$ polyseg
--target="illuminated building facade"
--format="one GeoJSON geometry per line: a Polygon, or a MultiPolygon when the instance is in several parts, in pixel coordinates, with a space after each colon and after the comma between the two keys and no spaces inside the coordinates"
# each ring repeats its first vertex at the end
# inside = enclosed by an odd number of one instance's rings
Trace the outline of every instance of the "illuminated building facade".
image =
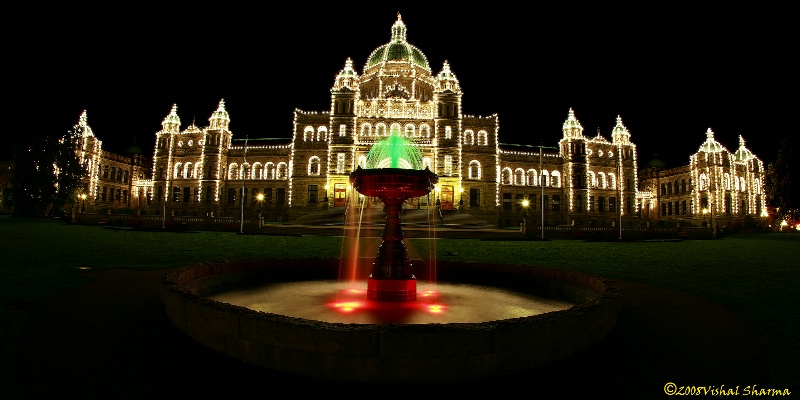
{"type": "Polygon", "coordinates": [[[733,220],[747,216],[754,217],[767,217],[766,198],[763,187],[765,171],[763,162],[746,147],[744,139],[740,136],[738,149],[732,153],[715,139],[713,131],[709,128],[706,132],[706,139],[700,146],[697,152],[690,157],[688,165],[664,170],[659,164],[652,165],[642,171],[641,189],[642,218],[650,220],[695,221],[707,226],[728,226],[733,220]]]}
{"type": "Polygon", "coordinates": [[[126,156],[102,150],[102,141],[95,136],[93,131],[87,122],[87,114],[85,110],[81,115],[78,122],[73,128],[73,133],[77,134],[79,159],[88,172],[83,179],[83,188],[76,203],[76,207],[85,212],[121,212],[125,210],[136,212],[147,207],[150,196],[152,165],[150,158],[143,155],[141,149],[134,145],[128,147],[126,156]]]}
{"type": "MultiPolygon", "coordinates": [[[[375,204],[378,200],[362,197],[349,186],[349,174],[359,166],[365,167],[368,153],[375,142],[394,133],[404,136],[420,150],[424,165],[440,176],[436,189],[429,195],[408,201],[408,208],[441,207],[442,211],[459,210],[501,226],[517,225],[525,216],[530,223],[551,225],[624,226],[641,225],[641,218],[661,218],[651,210],[669,203],[683,205],[683,199],[671,200],[656,193],[649,179],[645,191],[640,192],[636,146],[619,116],[608,139],[599,133],[593,137],[586,136],[572,108],[568,112],[557,147],[501,144],[498,137],[499,125],[498,115],[480,116],[462,114],[462,88],[448,61],[434,74],[425,55],[406,40],[407,28],[399,16],[391,28],[391,40],[370,53],[361,73],[357,72],[351,59],[346,59],[330,90],[330,109],[322,111],[295,110],[293,131],[288,139],[250,138],[255,132],[234,140],[225,103],[222,99],[203,128],[192,123],[182,130],[177,105],[173,105],[156,136],[152,167],[152,180],[136,175],[131,185],[140,206],[149,205],[148,214],[168,213],[177,216],[238,216],[243,209],[250,216],[259,213],[269,220],[289,220],[324,209],[343,209],[353,204],[375,204]]],[[[716,212],[759,212],[764,207],[760,187],[733,195],[721,188],[761,185],[763,168],[752,154],[726,155],[706,152],[704,157],[694,156],[685,178],[691,188],[691,182],[713,182],[712,189],[689,190],[686,209],[697,217],[694,206],[705,201],[716,212]]],[[[97,151],[87,141],[86,156],[97,169],[97,151]]],[[[92,182],[89,187],[102,187],[92,182]]]]}

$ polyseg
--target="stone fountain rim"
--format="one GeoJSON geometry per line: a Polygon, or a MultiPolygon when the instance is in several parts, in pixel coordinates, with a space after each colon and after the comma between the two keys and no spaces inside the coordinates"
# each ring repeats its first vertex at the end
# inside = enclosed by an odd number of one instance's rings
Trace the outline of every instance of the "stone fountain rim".
{"type": "MultiPolygon", "coordinates": [[[[355,324],[318,321],[257,311],[204,298],[187,286],[199,280],[223,275],[256,273],[268,264],[274,274],[296,274],[307,271],[298,269],[298,263],[304,263],[305,268],[318,268],[317,273],[327,268],[338,269],[339,259],[314,258],[310,259],[281,259],[243,260],[195,265],[163,276],[160,290],[167,316],[177,328],[202,345],[246,362],[291,373],[338,381],[400,383],[457,381],[492,377],[536,368],[567,357],[592,345],[607,335],[615,326],[622,303],[622,292],[611,281],[577,272],[523,265],[459,262],[459,271],[486,272],[488,267],[495,274],[511,274],[515,281],[522,276],[561,283],[566,288],[577,288],[596,295],[590,300],[567,309],[533,316],[473,323],[391,324],[355,324]]],[[[451,267],[454,261],[437,261],[437,271],[451,267]]]]}

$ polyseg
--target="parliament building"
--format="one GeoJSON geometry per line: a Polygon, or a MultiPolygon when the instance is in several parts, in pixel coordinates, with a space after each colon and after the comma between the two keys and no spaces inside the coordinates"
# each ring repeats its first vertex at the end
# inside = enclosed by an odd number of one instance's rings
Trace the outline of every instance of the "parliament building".
{"type": "Polygon", "coordinates": [[[640,170],[636,144],[620,116],[608,135],[586,136],[575,109],[565,110],[561,141],[551,147],[500,144],[498,115],[480,116],[462,114],[462,90],[454,68],[445,60],[436,74],[422,51],[408,42],[406,26],[399,15],[391,28],[390,40],[369,54],[360,73],[351,59],[346,59],[330,89],[330,110],[295,110],[293,130],[286,138],[258,138],[258,132],[246,132],[246,139],[234,138],[224,98],[210,114],[207,126],[183,125],[176,105],[171,106],[156,133],[152,158],[132,154],[121,156],[105,152],[88,124],[85,111],[76,125],[83,133],[82,157],[90,168],[85,183],[86,211],[126,208],[152,215],[237,217],[243,212],[276,221],[287,221],[316,212],[329,212],[359,204],[377,205],[378,199],[365,198],[350,187],[349,176],[358,166],[365,167],[368,152],[375,143],[391,134],[400,134],[420,150],[424,165],[439,176],[439,183],[430,195],[407,201],[407,208],[439,208],[444,212],[467,213],[500,226],[518,224],[524,215],[531,223],[550,225],[639,226],[657,220],[692,221],[698,226],[711,214],[717,218],[740,218],[744,216],[763,216],[766,210],[763,189],[764,164],[745,147],[743,138],[734,154],[716,141],[710,128],[697,153],[688,157],[689,165],[668,170],[653,162],[640,170]]]}

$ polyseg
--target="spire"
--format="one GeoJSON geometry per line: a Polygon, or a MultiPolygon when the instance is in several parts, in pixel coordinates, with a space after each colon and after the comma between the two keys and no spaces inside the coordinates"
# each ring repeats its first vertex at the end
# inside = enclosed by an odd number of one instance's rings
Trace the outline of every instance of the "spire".
{"type": "Polygon", "coordinates": [[[727,151],[721,144],[714,139],[714,132],[709,127],[706,132],[706,140],[700,147],[698,151],[701,152],[712,153],[716,153],[720,152],[727,151]]]}
{"type": "Polygon", "coordinates": [[[177,114],[177,105],[174,103],[170,112],[164,119],[162,122],[162,132],[169,133],[180,133],[180,124],[181,124],[179,116],[177,114]]]}
{"type": "Polygon", "coordinates": [[[353,61],[349,56],[346,60],[344,68],[340,71],[336,78],[334,83],[333,90],[339,90],[346,87],[347,88],[354,91],[356,90],[359,84],[359,76],[353,67],[353,61]]]}
{"type": "Polygon", "coordinates": [[[616,124],[612,131],[612,142],[617,145],[630,144],[630,134],[628,130],[622,122],[621,116],[617,115],[616,124]]]}
{"type": "Polygon", "coordinates": [[[209,129],[220,130],[228,130],[230,119],[228,112],[226,111],[224,99],[221,99],[218,106],[217,110],[213,112],[209,120],[209,129]]]}
{"type": "Polygon", "coordinates": [[[747,161],[756,157],[751,152],[745,145],[745,141],[741,135],[739,135],[739,147],[734,155],[736,161],[747,161]]]}
{"type": "Polygon", "coordinates": [[[405,42],[407,35],[407,29],[401,18],[399,11],[397,17],[397,21],[393,24],[392,29],[392,42],[405,42]]]}
{"type": "Polygon", "coordinates": [[[87,119],[87,112],[85,109],[79,117],[79,122],[74,126],[73,130],[73,134],[78,132],[84,137],[93,137],[94,135],[92,129],[88,126],[87,119]]]}
{"type": "Polygon", "coordinates": [[[565,121],[562,128],[563,136],[566,138],[583,138],[583,127],[575,117],[574,112],[572,108],[570,108],[568,113],[568,117],[565,121]]]}
{"type": "Polygon", "coordinates": [[[441,71],[436,77],[438,82],[438,86],[437,91],[444,91],[449,90],[453,92],[460,92],[460,85],[458,80],[454,73],[451,70],[448,60],[445,60],[441,71]]]}

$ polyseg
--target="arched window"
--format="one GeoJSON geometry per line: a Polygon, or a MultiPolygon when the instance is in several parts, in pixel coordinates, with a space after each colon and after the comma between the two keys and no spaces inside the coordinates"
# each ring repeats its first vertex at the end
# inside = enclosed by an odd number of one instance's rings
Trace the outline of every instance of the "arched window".
{"type": "Polygon", "coordinates": [[[708,178],[705,174],[701,174],[699,178],[699,183],[698,190],[704,191],[703,190],[708,190],[708,178]]]}
{"type": "Polygon", "coordinates": [[[267,162],[265,166],[265,174],[264,179],[268,179],[272,180],[276,179],[276,170],[275,165],[271,162],[267,162]]]}
{"type": "Polygon", "coordinates": [[[595,174],[593,171],[589,171],[588,173],[589,185],[590,188],[596,188],[598,184],[598,182],[595,174]]]}
{"type": "Polygon", "coordinates": [[[240,179],[250,179],[250,173],[251,167],[249,163],[247,163],[242,165],[240,175],[240,179]]]}
{"type": "Polygon", "coordinates": [[[228,170],[228,179],[238,179],[239,166],[237,163],[233,163],[229,165],[228,170]]]}
{"type": "Polygon", "coordinates": [[[505,185],[511,185],[512,183],[512,172],[510,168],[507,167],[502,170],[501,177],[501,183],[505,185]]]}
{"type": "Polygon", "coordinates": [[[475,135],[473,131],[471,130],[467,130],[464,132],[463,139],[463,145],[467,145],[471,146],[475,144],[475,135]]]}
{"type": "Polygon", "coordinates": [[[362,168],[366,168],[366,156],[362,155],[363,156],[359,156],[358,161],[358,166],[360,166],[362,168]]]}
{"type": "Polygon", "coordinates": [[[488,134],[486,131],[482,130],[478,132],[477,144],[480,146],[487,146],[488,144],[488,134]]]}
{"type": "Polygon", "coordinates": [[[422,124],[420,127],[420,136],[426,138],[430,138],[430,126],[429,126],[426,124],[422,124]]]}
{"type": "Polygon", "coordinates": [[[541,174],[542,176],[542,183],[545,187],[550,186],[550,175],[548,171],[546,170],[542,170],[541,174]]]}
{"type": "Polygon", "coordinates": [[[193,165],[191,162],[187,162],[184,166],[184,176],[187,178],[193,178],[193,165]]]}
{"type": "Polygon", "coordinates": [[[196,179],[203,179],[203,173],[202,175],[203,169],[203,164],[199,163],[196,163],[194,167],[194,175],[196,179]]]}
{"type": "Polygon", "coordinates": [[[371,124],[368,123],[364,123],[361,127],[360,136],[372,136],[372,128],[371,124]]]}
{"type": "Polygon", "coordinates": [[[468,178],[471,179],[481,179],[481,167],[480,162],[476,160],[472,160],[469,164],[468,178]]]}
{"type": "Polygon", "coordinates": [[[376,128],[376,136],[387,136],[387,128],[385,124],[383,123],[379,123],[376,128]]]}
{"type": "Polygon", "coordinates": [[[312,175],[316,176],[320,175],[320,158],[317,156],[313,156],[309,158],[308,165],[308,172],[307,170],[308,175],[312,175]]]}
{"type": "Polygon", "coordinates": [[[412,124],[406,124],[405,129],[405,136],[408,137],[412,137],[416,136],[416,127],[412,124]]]}
{"type": "Polygon", "coordinates": [[[313,127],[309,126],[306,126],[304,130],[303,137],[303,141],[313,141],[314,139],[314,131],[313,127]]]}
{"type": "Polygon", "coordinates": [[[529,169],[527,172],[526,183],[529,186],[538,186],[538,181],[537,177],[538,177],[537,171],[533,169],[529,169]]]}
{"type": "Polygon", "coordinates": [[[553,171],[551,174],[551,186],[554,187],[561,187],[561,179],[559,171],[553,171]]]}
{"type": "Polygon", "coordinates": [[[263,168],[261,163],[259,162],[255,162],[252,167],[252,179],[260,180],[264,179],[263,176],[263,168]]]}
{"type": "Polygon", "coordinates": [[[613,173],[609,173],[608,176],[609,185],[609,189],[616,189],[617,180],[615,174],[613,173]]]}
{"type": "Polygon", "coordinates": [[[598,173],[599,187],[602,189],[606,189],[607,187],[607,183],[606,176],[604,172],[600,172],[598,173]]]}
{"type": "Polygon", "coordinates": [[[282,180],[288,179],[288,167],[286,163],[284,162],[280,162],[277,167],[277,179],[282,180]]]}
{"type": "Polygon", "coordinates": [[[184,177],[183,176],[182,163],[176,163],[174,167],[173,174],[173,178],[175,179],[184,177]]]}
{"type": "Polygon", "coordinates": [[[514,172],[514,185],[524,185],[525,183],[525,173],[523,169],[521,168],[516,168],[514,172]]]}

